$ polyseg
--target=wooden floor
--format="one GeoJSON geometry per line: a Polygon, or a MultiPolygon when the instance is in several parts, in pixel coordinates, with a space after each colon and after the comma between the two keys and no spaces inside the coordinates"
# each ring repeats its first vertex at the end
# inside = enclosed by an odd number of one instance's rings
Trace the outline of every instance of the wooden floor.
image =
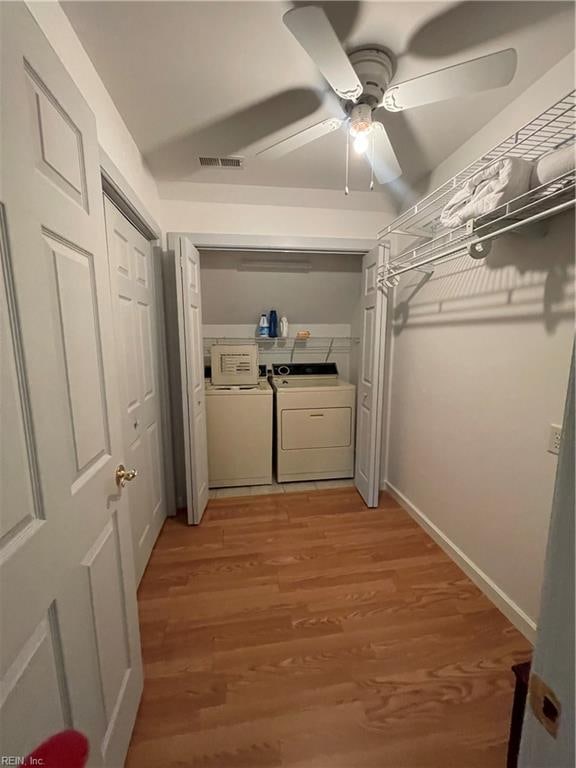
{"type": "Polygon", "coordinates": [[[127,762],[128,768],[273,768],[503,768],[512,700],[511,664],[528,658],[529,644],[397,504],[384,494],[378,511],[367,509],[354,489],[211,500],[201,527],[189,528],[181,518],[166,521],[138,592],[145,668],[145,687],[127,762]]]}

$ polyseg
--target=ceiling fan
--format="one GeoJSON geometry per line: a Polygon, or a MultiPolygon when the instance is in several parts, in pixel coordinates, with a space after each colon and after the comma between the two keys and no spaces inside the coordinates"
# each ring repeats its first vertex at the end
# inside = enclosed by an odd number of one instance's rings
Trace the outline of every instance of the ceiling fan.
{"type": "Polygon", "coordinates": [[[386,184],[403,174],[400,165],[385,129],[376,112],[380,108],[395,112],[503,86],[511,82],[516,70],[517,57],[515,49],[508,49],[470,60],[396,84],[392,83],[395,67],[395,57],[386,49],[376,45],[364,46],[346,54],[327,16],[322,8],[313,5],[296,7],[284,14],[283,19],[285,25],[314,62],[338,98],[331,101],[334,116],[310,126],[258,152],[259,156],[280,157],[344,126],[356,152],[365,156],[372,167],[373,173],[380,184],[386,184]]]}

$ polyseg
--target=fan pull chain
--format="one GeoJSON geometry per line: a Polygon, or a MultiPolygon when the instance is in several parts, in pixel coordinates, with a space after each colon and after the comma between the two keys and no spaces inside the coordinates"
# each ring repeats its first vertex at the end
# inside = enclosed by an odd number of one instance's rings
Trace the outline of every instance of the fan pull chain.
{"type": "Polygon", "coordinates": [[[371,169],[370,188],[369,186],[370,191],[374,191],[374,158],[375,146],[374,129],[370,133],[371,146],[370,147],[371,156],[370,163],[371,169]]]}
{"type": "Polygon", "coordinates": [[[345,179],[345,195],[349,195],[349,165],[350,143],[350,135],[348,129],[346,132],[346,156],[345,179]]]}

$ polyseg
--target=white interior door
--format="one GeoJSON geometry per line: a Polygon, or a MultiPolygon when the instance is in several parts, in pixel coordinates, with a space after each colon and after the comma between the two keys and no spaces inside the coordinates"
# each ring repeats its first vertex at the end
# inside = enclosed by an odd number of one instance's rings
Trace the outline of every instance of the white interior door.
{"type": "Polygon", "coordinates": [[[186,472],[187,506],[189,524],[200,524],[209,497],[204,368],[202,330],[200,274],[200,256],[188,235],[178,235],[170,237],[169,246],[174,252],[175,258],[181,379],[182,387],[182,403],[186,472]]]}
{"type": "Polygon", "coordinates": [[[156,271],[152,262],[153,256],[151,243],[145,239],[108,198],[104,197],[107,237],[114,308],[114,321],[120,380],[120,392],[124,454],[126,466],[137,468],[137,479],[127,487],[129,504],[136,577],[140,581],[153,547],[166,515],[165,485],[163,455],[162,405],[160,390],[160,373],[162,365],[157,342],[156,271]]]}
{"type": "Polygon", "coordinates": [[[1,3],[1,101],[2,137],[0,178],[2,263],[1,418],[0,610],[0,755],[23,756],[52,733],[70,726],[84,732],[90,741],[90,765],[122,766],[142,690],[142,672],[128,506],[115,481],[115,467],[122,461],[119,405],[108,271],[95,118],[25,6],[15,3],[1,3]]]}
{"type": "Polygon", "coordinates": [[[362,272],[361,318],[361,349],[357,393],[357,423],[355,485],[369,507],[377,507],[379,497],[384,381],[386,299],[382,290],[378,285],[378,269],[384,265],[384,245],[378,245],[363,257],[362,272]]]}

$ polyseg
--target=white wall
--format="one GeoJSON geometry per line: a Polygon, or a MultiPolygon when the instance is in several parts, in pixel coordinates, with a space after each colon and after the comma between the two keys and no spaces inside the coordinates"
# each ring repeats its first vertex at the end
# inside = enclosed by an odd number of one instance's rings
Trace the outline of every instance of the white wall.
{"type": "Polygon", "coordinates": [[[250,187],[239,185],[219,185],[184,183],[160,183],[162,220],[167,231],[223,234],[262,235],[281,237],[376,238],[378,231],[395,217],[396,209],[391,201],[379,193],[355,193],[346,197],[341,190],[284,189],[271,187],[250,187]]]}
{"type": "MultiPolygon", "coordinates": [[[[432,279],[426,281],[421,273],[411,273],[396,291],[392,358],[388,482],[406,504],[463,565],[527,636],[532,636],[537,619],[556,460],[547,450],[549,424],[561,424],[574,328],[574,299],[571,267],[574,256],[574,215],[565,213],[551,221],[549,234],[542,239],[511,235],[498,240],[485,263],[463,257],[435,269],[432,279]]],[[[575,87],[571,63],[565,60],[483,129],[433,174],[433,184],[438,184],[575,87]]]]}
{"type": "Polygon", "coordinates": [[[46,0],[42,2],[26,2],[29,8],[46,37],[79,89],[95,116],[99,143],[147,209],[148,213],[162,226],[157,185],[144,164],[140,152],[100,78],[63,10],[55,0],[46,0]]]}
{"type": "Polygon", "coordinates": [[[164,200],[160,202],[161,218],[166,232],[191,232],[282,236],[363,238],[370,237],[375,238],[379,229],[393,217],[375,211],[343,211],[337,209],[271,205],[257,205],[190,201],[164,200]]]}
{"type": "Polygon", "coordinates": [[[351,373],[350,358],[353,350],[351,342],[336,341],[336,348],[329,354],[328,337],[340,339],[351,336],[351,325],[360,295],[361,260],[359,256],[339,254],[253,254],[201,250],[201,273],[204,337],[253,337],[261,313],[276,309],[279,317],[286,316],[289,322],[289,336],[293,337],[297,330],[311,330],[311,342],[298,344],[293,352],[291,342],[284,349],[281,344],[269,349],[264,345],[260,345],[260,363],[301,362],[322,362],[328,359],[337,364],[341,377],[349,379],[351,373]],[[272,271],[253,269],[246,271],[239,268],[246,259],[256,264],[260,261],[268,262],[281,257],[287,263],[305,260],[310,264],[310,272],[272,271]]]}
{"type": "Polygon", "coordinates": [[[261,313],[275,307],[280,315],[286,315],[294,328],[306,323],[350,323],[360,289],[361,258],[357,256],[341,254],[293,254],[218,252],[201,250],[201,272],[203,307],[203,322],[207,324],[256,324],[261,313]],[[306,272],[260,270],[256,269],[242,270],[242,264],[247,260],[254,264],[279,259],[288,265],[304,260],[310,264],[310,271],[306,272]]]}

